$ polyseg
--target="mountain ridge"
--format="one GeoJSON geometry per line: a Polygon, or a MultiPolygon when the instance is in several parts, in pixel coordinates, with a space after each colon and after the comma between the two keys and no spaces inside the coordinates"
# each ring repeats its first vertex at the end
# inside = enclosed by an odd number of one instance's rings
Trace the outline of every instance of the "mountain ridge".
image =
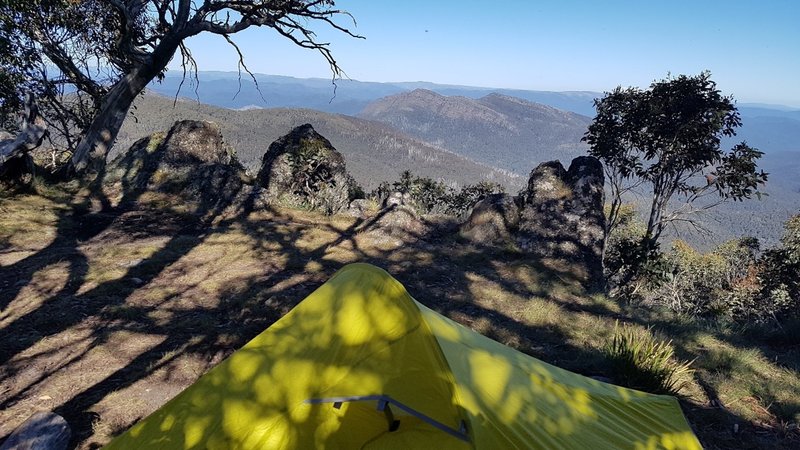
{"type": "Polygon", "coordinates": [[[445,96],[429,90],[417,89],[410,92],[396,94],[376,100],[365,107],[357,117],[385,123],[413,137],[451,149],[472,159],[523,175],[540,162],[555,159],[570,160],[585,153],[587,147],[581,143],[581,139],[590,121],[588,117],[498,93],[490,93],[477,99],[460,96],[445,96]]]}
{"type": "Polygon", "coordinates": [[[498,182],[510,190],[518,189],[523,183],[520,177],[487,164],[478,162],[452,151],[406,135],[384,124],[341,114],[333,114],[309,109],[287,108],[251,109],[238,111],[198,103],[192,100],[180,99],[173,104],[173,99],[155,94],[148,94],[136,100],[135,107],[136,120],[127,120],[112,151],[112,156],[127,149],[136,140],[169,127],[172,122],[185,119],[204,120],[220,123],[224,139],[235,149],[242,163],[252,171],[257,169],[262,156],[270,144],[296,126],[310,122],[318,132],[330,140],[345,157],[348,169],[364,188],[371,189],[381,182],[395,180],[401,171],[406,170],[456,186],[486,181],[498,182]]]}

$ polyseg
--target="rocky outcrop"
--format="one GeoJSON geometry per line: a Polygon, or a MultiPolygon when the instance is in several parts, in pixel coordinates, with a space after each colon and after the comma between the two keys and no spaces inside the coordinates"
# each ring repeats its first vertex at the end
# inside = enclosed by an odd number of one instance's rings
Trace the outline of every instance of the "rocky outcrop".
{"type": "Polygon", "coordinates": [[[349,216],[358,218],[365,219],[376,212],[377,208],[377,204],[373,201],[368,199],[356,199],[351,201],[348,207],[347,212],[349,216]]]}
{"type": "Polygon", "coordinates": [[[189,166],[200,164],[220,164],[241,167],[235,156],[234,150],[224,142],[220,128],[216,123],[204,121],[184,120],[175,123],[169,131],[160,148],[163,153],[162,162],[176,167],[189,166]]]}
{"type": "Polygon", "coordinates": [[[604,286],[602,262],[605,222],[603,210],[604,200],[604,176],[601,163],[594,157],[578,157],[573,160],[567,171],[558,160],[542,163],[531,172],[527,187],[516,197],[500,194],[490,196],[475,205],[468,220],[461,228],[461,236],[481,244],[495,244],[512,241],[521,249],[530,253],[540,260],[561,262],[560,266],[573,268],[576,276],[589,290],[601,290],[604,286]]]}
{"type": "Polygon", "coordinates": [[[355,183],[352,177],[347,173],[344,158],[328,140],[315,131],[309,123],[295,128],[286,135],[273,142],[263,157],[261,167],[256,180],[265,189],[271,200],[291,205],[304,206],[331,214],[339,212],[347,208],[355,183]]]}
{"type": "Polygon", "coordinates": [[[383,202],[383,207],[387,208],[395,206],[406,206],[411,207],[413,201],[410,194],[406,192],[405,193],[397,191],[390,194],[383,202]]]}
{"type": "Polygon", "coordinates": [[[132,147],[109,164],[106,177],[108,183],[121,189],[123,202],[139,198],[139,194],[146,190],[169,195],[174,206],[190,212],[205,214],[219,210],[230,205],[247,190],[253,190],[247,184],[253,181],[236,157],[233,149],[224,142],[219,126],[211,122],[188,120],[175,123],[167,133],[156,133],[135,143],[132,147]]]}
{"type": "Polygon", "coordinates": [[[558,161],[543,163],[531,172],[528,185],[522,196],[522,207],[517,241],[520,247],[542,258],[565,260],[579,272],[579,278],[583,279],[588,287],[600,290],[604,284],[602,265],[605,219],[603,211],[604,195],[604,176],[601,163],[594,157],[579,157],[574,159],[567,171],[558,161]]]}

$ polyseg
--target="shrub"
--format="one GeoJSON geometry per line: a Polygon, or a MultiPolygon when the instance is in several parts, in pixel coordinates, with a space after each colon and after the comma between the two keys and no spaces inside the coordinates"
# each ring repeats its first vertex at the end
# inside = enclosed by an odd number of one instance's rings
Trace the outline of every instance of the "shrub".
{"type": "Polygon", "coordinates": [[[486,181],[482,181],[477,184],[464,186],[458,193],[454,193],[447,198],[448,213],[457,216],[462,216],[470,212],[474,205],[487,196],[492,194],[503,193],[505,189],[499,184],[486,181]]]}
{"type": "Polygon", "coordinates": [[[656,339],[651,333],[651,329],[639,330],[632,326],[623,325],[621,328],[617,322],[612,340],[606,345],[605,352],[611,364],[614,379],[623,385],[635,389],[658,394],[678,395],[679,391],[688,383],[689,377],[693,372],[690,362],[681,362],[676,359],[671,341],[666,342],[656,339]]]}
{"type": "Polygon", "coordinates": [[[467,185],[458,191],[440,181],[425,177],[414,176],[412,172],[406,170],[401,173],[399,179],[391,183],[383,182],[374,190],[370,193],[369,197],[382,204],[394,191],[410,195],[411,205],[419,214],[429,214],[433,213],[460,216],[465,214],[479,201],[489,194],[505,192],[503,187],[497,183],[483,182],[473,185],[467,185]]]}
{"type": "Polygon", "coordinates": [[[607,281],[612,295],[630,302],[641,299],[646,297],[648,293],[656,289],[664,282],[667,269],[665,260],[658,244],[649,247],[644,245],[645,226],[636,216],[636,211],[633,205],[627,204],[620,207],[617,226],[612,229],[606,241],[604,256],[604,269],[607,281]]]}
{"type": "Polygon", "coordinates": [[[799,316],[800,298],[800,215],[795,215],[786,222],[784,234],[781,240],[781,247],[766,251],[759,262],[759,270],[758,279],[760,286],[758,304],[759,314],[777,319],[782,316],[795,317],[799,316]]]}

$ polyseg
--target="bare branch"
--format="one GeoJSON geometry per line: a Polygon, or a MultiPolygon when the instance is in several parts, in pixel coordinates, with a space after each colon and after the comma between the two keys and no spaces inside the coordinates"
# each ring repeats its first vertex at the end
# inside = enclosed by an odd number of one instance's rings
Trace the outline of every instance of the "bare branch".
{"type": "Polygon", "coordinates": [[[266,103],[266,99],[264,97],[262,92],[259,87],[258,82],[255,76],[249,69],[246,65],[244,61],[244,57],[240,49],[234,41],[227,35],[223,35],[226,41],[234,48],[237,53],[238,57],[238,63],[237,67],[238,71],[238,88],[236,93],[233,98],[235,99],[241,91],[241,72],[243,68],[251,78],[254,83],[257,90],[262,100],[266,103]]]}
{"type": "Polygon", "coordinates": [[[182,41],[179,46],[179,50],[181,54],[182,77],[177,90],[176,91],[173,103],[173,108],[177,103],[178,97],[187,75],[187,67],[191,73],[192,72],[194,78],[193,80],[195,97],[199,103],[199,93],[198,91],[199,87],[198,66],[189,49],[182,41]]]}

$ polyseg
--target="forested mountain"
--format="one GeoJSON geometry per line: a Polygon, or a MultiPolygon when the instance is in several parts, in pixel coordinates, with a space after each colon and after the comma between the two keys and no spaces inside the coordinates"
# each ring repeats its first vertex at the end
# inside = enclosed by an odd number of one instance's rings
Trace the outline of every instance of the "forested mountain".
{"type": "MultiPolygon", "coordinates": [[[[188,76],[178,96],[194,99],[207,104],[235,109],[248,108],[273,108],[277,107],[306,108],[329,112],[356,115],[370,103],[387,96],[408,92],[422,88],[447,96],[459,96],[475,99],[479,99],[493,93],[519,98],[590,117],[594,117],[593,99],[603,96],[601,92],[587,91],[575,91],[559,92],[448,85],[425,82],[401,82],[389,83],[367,82],[345,79],[336,81],[335,88],[331,79],[305,79],[275,75],[255,74],[258,86],[244,73],[239,84],[239,74],[231,72],[200,71],[197,76],[198,84],[188,76]]],[[[740,103],[738,107],[743,119],[743,126],[736,137],[725,142],[728,146],[743,140],[764,151],[800,151],[800,109],[776,105],[740,103]]],[[[174,97],[182,78],[179,73],[171,72],[160,82],[154,82],[148,87],[151,91],[174,97]]]]}
{"type": "Polygon", "coordinates": [[[580,141],[590,121],[587,117],[509,96],[493,93],[477,99],[458,96],[444,96],[429,90],[417,89],[411,92],[393,95],[376,101],[368,105],[358,116],[364,118],[384,122],[405,133],[452,150],[476,160],[524,175],[528,173],[533,166],[545,160],[559,159],[567,161],[586,152],[586,147],[580,141]]]}
{"type": "MultiPolygon", "coordinates": [[[[337,80],[335,86],[330,79],[305,79],[255,73],[257,87],[247,73],[240,76],[234,72],[200,71],[197,77],[198,84],[192,77],[187,77],[181,88],[180,96],[197,99],[203,103],[235,109],[250,107],[270,108],[279,107],[309,108],[323,111],[355,115],[371,102],[383,97],[422,88],[444,95],[458,95],[477,99],[493,92],[516,97],[589,116],[594,114],[592,101],[602,93],[587,91],[558,92],[447,85],[425,82],[404,82],[390,83],[368,82],[346,79],[337,80]]],[[[171,72],[160,82],[151,83],[149,90],[173,97],[181,84],[182,74],[171,72]]]]}
{"type": "MultiPolygon", "coordinates": [[[[521,186],[525,177],[511,177],[493,167],[511,170],[524,176],[541,161],[557,159],[565,162],[586,151],[579,141],[589,122],[589,118],[505,95],[490,94],[474,100],[465,96],[449,97],[427,90],[402,91],[398,94],[372,102],[360,118],[305,109],[253,109],[241,111],[219,108],[180,98],[173,109],[173,99],[152,94],[138,100],[135,112],[138,121],[127,120],[114,151],[125,148],[137,138],[168,127],[171,121],[184,118],[196,118],[220,122],[226,139],[238,152],[244,163],[254,169],[269,144],[294,126],[309,122],[345,154],[349,170],[365,188],[370,189],[383,180],[395,180],[400,171],[410,169],[416,174],[463,185],[485,180],[501,182],[513,193],[521,186]],[[363,119],[367,117],[380,118],[387,124],[363,119]]],[[[740,106],[744,124],[737,136],[723,145],[744,140],[765,152],[759,166],[771,174],[762,199],[720,205],[701,219],[711,233],[705,237],[687,229],[672,230],[672,235],[684,238],[699,248],[708,249],[725,240],[746,235],[758,237],[765,246],[774,245],[781,235],[783,222],[800,210],[800,161],[797,157],[800,143],[800,121],[796,110],[767,108],[756,105],[740,106]]],[[[275,81],[278,87],[297,80],[300,91],[308,83],[319,95],[330,87],[329,81],[287,79],[275,81]]],[[[347,82],[346,86],[367,96],[380,94],[380,83],[347,82]]],[[[235,91],[237,82],[223,73],[219,85],[235,91]]],[[[244,90],[240,95],[252,104],[262,101],[257,92],[246,95],[244,90]]],[[[428,83],[396,84],[399,89],[428,83]]],[[[338,93],[349,92],[340,85],[338,93]]],[[[641,195],[632,200],[646,201],[641,195]]]]}
{"type": "Polygon", "coordinates": [[[703,217],[703,223],[712,232],[707,237],[682,230],[681,237],[701,249],[707,249],[726,240],[744,236],[757,237],[765,248],[776,244],[783,233],[783,223],[793,215],[800,213],[800,159],[797,152],[767,152],[759,162],[759,167],[769,174],[768,182],[762,189],[767,195],[759,199],[753,199],[740,202],[730,202],[719,206],[703,217]]]}
{"type": "Polygon", "coordinates": [[[238,111],[200,104],[192,100],[180,99],[176,102],[169,98],[149,93],[138,99],[133,110],[134,117],[126,121],[113,150],[115,154],[128,148],[134,141],[151,133],[167,129],[175,120],[186,119],[210,120],[220,125],[225,139],[237,152],[241,161],[252,170],[257,171],[262,156],[272,142],[298,125],[309,123],[345,156],[348,169],[365,189],[375,188],[381,181],[395,180],[402,170],[411,170],[416,174],[457,185],[472,184],[484,180],[497,182],[512,190],[517,189],[523,182],[521,178],[403,134],[383,124],[353,117],[305,109],[257,109],[238,111]]]}

